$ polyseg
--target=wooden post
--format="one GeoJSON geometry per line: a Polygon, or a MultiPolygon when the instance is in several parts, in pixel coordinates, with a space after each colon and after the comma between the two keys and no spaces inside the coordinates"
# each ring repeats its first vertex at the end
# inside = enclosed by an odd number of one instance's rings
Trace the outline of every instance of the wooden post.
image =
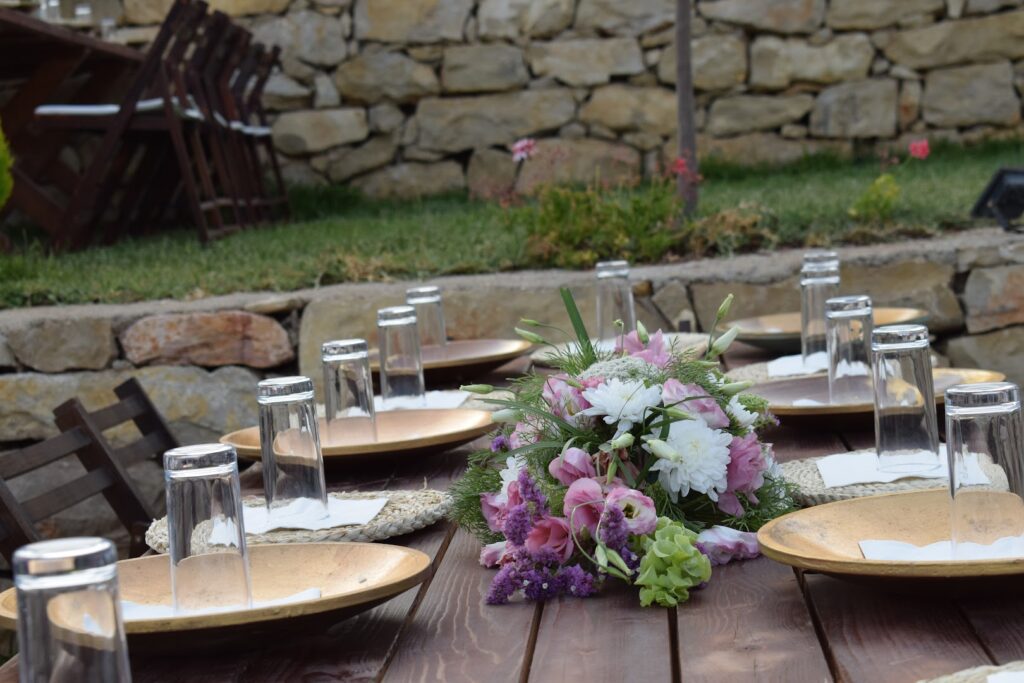
{"type": "Polygon", "coordinates": [[[694,123],[694,90],[691,57],[691,0],[677,0],[675,29],[678,148],[678,157],[686,161],[687,173],[678,174],[677,179],[679,193],[686,206],[687,216],[696,213],[698,201],[698,169],[694,123]]]}

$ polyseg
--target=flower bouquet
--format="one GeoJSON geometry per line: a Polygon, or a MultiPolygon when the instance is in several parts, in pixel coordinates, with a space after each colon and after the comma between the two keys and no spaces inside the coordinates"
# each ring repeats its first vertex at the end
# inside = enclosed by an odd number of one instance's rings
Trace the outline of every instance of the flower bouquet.
{"type": "MultiPolygon", "coordinates": [[[[530,374],[516,382],[514,399],[503,401],[495,419],[505,424],[488,449],[472,455],[466,474],[453,485],[453,518],[483,541],[481,564],[498,568],[485,600],[500,605],[521,592],[527,599],[542,600],[562,595],[584,597],[593,594],[610,577],[638,586],[641,605],[673,606],[688,599],[690,590],[709,581],[712,565],[759,554],[754,531],[765,522],[792,509],[790,490],[777,470],[770,445],[759,441],[757,429],[775,423],[763,398],[741,393],[750,384],[729,382],[720,371],[717,358],[735,337],[735,329],[710,340],[703,358],[669,346],[660,330],[649,336],[643,326],[620,336],[614,351],[601,352],[592,345],[570,293],[561,290],[578,342],[556,358],[557,375],[530,374]]],[[[548,343],[538,333],[518,328],[519,334],[536,343],[548,343]]],[[[716,326],[728,311],[731,295],[718,310],[716,326]]],[[[475,384],[463,389],[485,393],[493,387],[475,384]]],[[[528,319],[523,323],[534,328],[549,327],[528,319]]]]}

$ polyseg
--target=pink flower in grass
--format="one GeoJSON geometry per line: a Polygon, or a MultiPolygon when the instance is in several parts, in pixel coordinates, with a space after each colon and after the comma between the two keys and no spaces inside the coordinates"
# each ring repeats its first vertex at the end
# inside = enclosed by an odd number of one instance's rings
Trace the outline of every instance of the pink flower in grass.
{"type": "Polygon", "coordinates": [[[494,567],[502,563],[505,559],[507,555],[507,541],[501,541],[485,545],[481,550],[479,563],[485,567],[494,567]]]}
{"type": "Polygon", "coordinates": [[[768,465],[761,445],[755,432],[751,432],[743,437],[734,437],[729,447],[730,459],[727,472],[727,491],[719,495],[718,506],[724,512],[739,518],[745,513],[736,493],[741,491],[750,502],[757,503],[756,491],[764,485],[764,472],[768,465]]]}
{"type": "Polygon", "coordinates": [[[657,514],[653,500],[638,491],[624,487],[613,488],[608,494],[605,503],[609,507],[616,507],[622,510],[629,533],[635,535],[645,535],[653,532],[657,525],[657,514]]]}
{"type": "Polygon", "coordinates": [[[578,479],[595,477],[597,473],[591,455],[582,449],[570,447],[549,463],[548,469],[551,475],[565,486],[569,486],[578,479]]]}
{"type": "Polygon", "coordinates": [[[918,140],[912,141],[909,144],[909,153],[911,157],[921,160],[927,159],[930,154],[930,145],[928,139],[922,139],[918,140]]]}
{"type": "Polygon", "coordinates": [[[646,346],[639,338],[638,331],[634,331],[616,340],[615,352],[625,352],[631,356],[640,358],[659,368],[665,368],[672,359],[661,329],[650,336],[646,346]]]}
{"type": "Polygon", "coordinates": [[[568,561],[574,550],[574,545],[570,528],[566,520],[560,517],[546,516],[536,522],[526,538],[524,545],[529,552],[536,556],[543,553],[552,553],[558,560],[560,564],[568,561]]]}
{"type": "Polygon", "coordinates": [[[730,426],[730,419],[713,397],[709,396],[706,390],[695,384],[683,384],[674,378],[666,381],[663,386],[662,399],[666,407],[675,407],[700,419],[709,427],[713,429],[722,429],[730,426]]]}
{"type": "Polygon", "coordinates": [[[518,140],[512,145],[513,159],[516,162],[524,161],[530,158],[534,153],[536,146],[536,141],[531,138],[523,138],[518,140]]]}
{"type": "Polygon", "coordinates": [[[604,507],[604,494],[600,482],[592,478],[583,478],[575,481],[570,485],[564,499],[563,512],[575,531],[579,531],[584,528],[588,529],[593,537],[595,531],[604,507]]]}
{"type": "Polygon", "coordinates": [[[507,491],[507,500],[500,492],[480,494],[482,512],[490,530],[496,532],[502,532],[509,509],[518,505],[523,502],[519,490],[517,480],[509,484],[507,491]]]}
{"type": "Polygon", "coordinates": [[[760,553],[756,533],[752,532],[744,532],[722,526],[715,526],[699,533],[695,544],[700,551],[708,557],[712,565],[724,565],[733,560],[752,559],[758,557],[760,553]]]}

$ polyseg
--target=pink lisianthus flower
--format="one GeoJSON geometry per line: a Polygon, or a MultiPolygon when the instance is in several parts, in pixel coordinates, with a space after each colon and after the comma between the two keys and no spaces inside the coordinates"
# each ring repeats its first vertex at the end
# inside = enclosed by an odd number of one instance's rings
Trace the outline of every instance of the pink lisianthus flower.
{"type": "Polygon", "coordinates": [[[507,491],[507,499],[503,501],[504,497],[500,492],[480,494],[482,512],[490,530],[496,532],[502,532],[507,517],[507,513],[510,508],[518,505],[523,502],[519,490],[518,482],[514,481],[509,484],[507,491]]]}
{"type": "Polygon", "coordinates": [[[523,138],[518,140],[512,145],[513,159],[516,162],[524,161],[532,157],[536,147],[536,141],[531,138],[523,138]]]}
{"type": "Polygon", "coordinates": [[[928,139],[922,139],[918,140],[912,141],[909,144],[909,153],[911,157],[921,160],[927,159],[930,154],[930,145],[928,139]]]}
{"type": "Polygon", "coordinates": [[[500,541],[486,545],[481,549],[480,558],[480,564],[486,567],[494,567],[502,563],[507,557],[507,541],[500,541]]]}
{"type": "Polygon", "coordinates": [[[578,479],[595,477],[597,473],[591,455],[582,449],[570,447],[549,463],[548,469],[551,475],[565,486],[569,486],[578,479]]]}
{"type": "Polygon", "coordinates": [[[713,429],[724,429],[730,425],[730,419],[713,397],[709,396],[706,390],[695,384],[683,384],[676,379],[670,378],[663,384],[662,399],[666,407],[675,407],[700,419],[709,427],[713,429]]]}
{"type": "Polygon", "coordinates": [[[581,478],[573,482],[569,487],[564,499],[563,512],[573,528],[577,532],[584,528],[588,529],[593,537],[596,532],[597,526],[604,508],[604,495],[600,481],[592,478],[581,478]]]}
{"type": "Polygon", "coordinates": [[[513,449],[538,442],[540,436],[539,431],[536,425],[528,421],[519,421],[516,425],[509,437],[509,446],[513,449]]]}
{"type": "Polygon", "coordinates": [[[560,517],[545,516],[536,522],[525,539],[525,547],[534,556],[549,553],[554,555],[562,565],[567,562],[573,553],[574,547],[571,530],[567,521],[560,517]]]}
{"type": "Polygon", "coordinates": [[[629,533],[635,535],[645,535],[653,532],[657,525],[658,517],[653,500],[636,490],[624,487],[618,487],[612,489],[608,494],[604,504],[609,507],[616,507],[622,510],[629,533]]]}
{"type": "Polygon", "coordinates": [[[552,413],[578,427],[590,426],[594,419],[581,413],[592,405],[583,397],[583,387],[575,387],[568,383],[569,375],[561,374],[549,377],[545,382],[542,392],[542,398],[550,408],[552,413]]]}
{"type": "Polygon", "coordinates": [[[764,472],[768,465],[761,445],[755,432],[751,432],[744,437],[734,437],[729,447],[730,459],[727,472],[727,491],[719,495],[718,506],[724,512],[739,518],[745,512],[736,494],[741,491],[752,503],[757,503],[756,491],[764,485],[764,472]]]}
{"type": "Polygon", "coordinates": [[[617,339],[615,351],[627,353],[631,356],[640,358],[659,368],[665,368],[671,360],[671,355],[665,342],[663,332],[659,330],[650,336],[646,345],[640,340],[638,332],[634,331],[617,339]]]}
{"type": "Polygon", "coordinates": [[[699,534],[695,543],[696,547],[710,559],[712,565],[724,565],[733,560],[752,559],[759,556],[760,552],[756,532],[744,532],[722,526],[714,526],[699,534]]]}

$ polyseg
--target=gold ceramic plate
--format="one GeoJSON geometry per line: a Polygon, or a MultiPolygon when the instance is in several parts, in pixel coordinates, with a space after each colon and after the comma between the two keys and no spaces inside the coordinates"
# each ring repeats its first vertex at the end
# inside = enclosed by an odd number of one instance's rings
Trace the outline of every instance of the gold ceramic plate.
{"type": "MultiPolygon", "coordinates": [[[[298,602],[220,613],[135,620],[124,623],[130,650],[134,652],[137,642],[145,650],[179,647],[187,642],[203,646],[251,638],[254,634],[281,637],[291,633],[297,624],[333,623],[368,609],[421,583],[427,576],[431,558],[418,550],[377,543],[302,543],[249,546],[253,596],[259,602],[287,597],[313,587],[321,588],[321,597],[298,602]]],[[[172,604],[168,555],[154,555],[118,562],[119,591],[122,599],[143,604],[172,604]]],[[[88,635],[88,629],[81,623],[84,612],[76,602],[69,601],[66,615],[54,615],[66,632],[88,635]]],[[[17,620],[15,589],[0,594],[0,626],[14,630],[17,620]]]]}
{"type": "MultiPolygon", "coordinates": [[[[736,340],[771,351],[785,352],[799,350],[801,329],[801,316],[799,312],[791,312],[765,315],[724,323],[719,326],[719,331],[723,332],[734,326],[740,327],[736,340]]],[[[875,326],[925,322],[929,316],[928,312],[922,309],[908,308],[883,308],[874,308],[873,315],[875,326]]]]}
{"type": "MultiPolygon", "coordinates": [[[[505,339],[482,339],[472,340],[449,341],[445,346],[430,346],[421,348],[421,358],[426,372],[467,368],[494,367],[525,354],[530,350],[532,345],[525,340],[505,339]]],[[[379,360],[377,351],[371,351],[371,366],[374,372],[379,371],[379,360]]]]}
{"type": "MultiPolygon", "coordinates": [[[[921,546],[950,538],[949,492],[945,489],[928,490],[872,496],[815,506],[785,515],[768,523],[757,532],[762,554],[776,561],[799,568],[847,577],[866,577],[900,579],[923,579],[989,577],[1024,574],[1024,558],[999,560],[952,561],[885,561],[864,559],[858,544],[862,540],[897,540],[921,546]]],[[[979,538],[979,542],[991,542],[1003,536],[1019,534],[1020,499],[1013,493],[992,492],[996,502],[989,509],[986,538],[979,538]]]]}
{"type": "MultiPolygon", "coordinates": [[[[448,449],[468,442],[486,433],[493,428],[492,413],[486,410],[458,409],[397,410],[377,413],[378,440],[369,441],[357,430],[346,430],[343,425],[328,430],[324,420],[319,420],[322,452],[325,459],[388,453],[422,453],[448,449]]],[[[233,446],[242,458],[261,459],[259,427],[255,426],[233,432],[220,438],[221,442],[233,446]]]]}
{"type": "MultiPolygon", "coordinates": [[[[872,401],[857,403],[829,404],[828,383],[827,375],[816,375],[791,379],[775,380],[756,385],[750,391],[769,400],[771,412],[778,416],[806,416],[847,415],[865,413],[873,413],[874,407],[872,401]],[[798,399],[810,399],[821,405],[793,405],[798,399]]],[[[972,384],[1005,380],[1005,375],[994,371],[958,368],[933,368],[934,391],[937,404],[943,404],[945,389],[956,384],[972,384]]]]}

